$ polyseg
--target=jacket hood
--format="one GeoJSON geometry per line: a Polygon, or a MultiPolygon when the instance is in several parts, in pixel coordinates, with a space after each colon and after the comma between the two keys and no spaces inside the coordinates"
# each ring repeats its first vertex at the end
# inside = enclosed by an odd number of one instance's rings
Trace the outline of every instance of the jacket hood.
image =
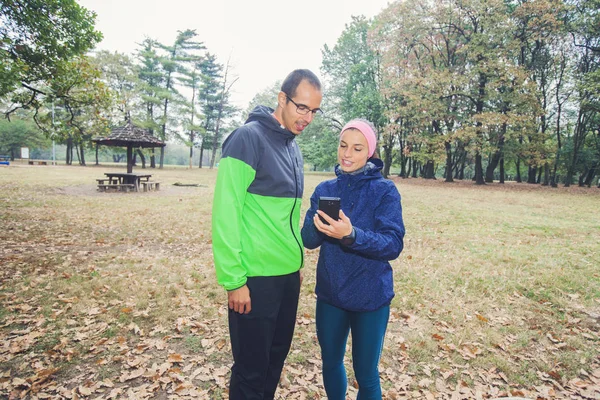
{"type": "Polygon", "coordinates": [[[274,111],[272,108],[265,106],[259,105],[254,108],[249,115],[247,121],[246,119],[246,124],[250,122],[257,122],[265,127],[269,131],[278,133],[283,135],[287,138],[296,138],[294,134],[282,126],[273,115],[274,111]]]}
{"type": "Polygon", "coordinates": [[[377,158],[370,158],[361,173],[354,174],[350,174],[346,173],[341,169],[339,163],[335,168],[335,172],[338,180],[343,177],[347,177],[352,180],[373,179],[377,178],[382,177],[380,170],[382,170],[384,165],[383,161],[377,158]]]}

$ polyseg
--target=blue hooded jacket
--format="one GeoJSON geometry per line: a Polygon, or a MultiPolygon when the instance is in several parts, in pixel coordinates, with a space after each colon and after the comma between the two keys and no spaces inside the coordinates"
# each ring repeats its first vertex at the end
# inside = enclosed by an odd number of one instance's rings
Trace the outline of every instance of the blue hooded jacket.
{"type": "Polygon", "coordinates": [[[389,261],[396,259],[402,251],[405,229],[402,217],[401,197],[394,183],[383,178],[380,172],[384,163],[378,159],[370,159],[364,171],[355,175],[343,173],[337,165],[336,170],[337,178],[320,183],[311,197],[311,206],[306,215],[301,233],[305,248],[312,249],[321,246],[317,267],[317,282],[315,291],[318,299],[334,306],[351,311],[373,311],[389,304],[394,296],[393,283],[393,272],[389,261]],[[315,228],[313,218],[318,208],[318,199],[322,197],[341,197],[341,208],[351,221],[356,233],[355,242],[348,246],[342,245],[339,240],[326,236],[315,228]]]}

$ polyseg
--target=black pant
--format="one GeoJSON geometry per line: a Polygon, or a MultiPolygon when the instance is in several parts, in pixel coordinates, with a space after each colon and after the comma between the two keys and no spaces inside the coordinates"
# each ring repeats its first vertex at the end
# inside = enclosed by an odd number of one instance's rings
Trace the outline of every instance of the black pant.
{"type": "Polygon", "coordinates": [[[229,400],[270,400],[274,397],[284,363],[290,348],[295,326],[300,286],[299,272],[288,275],[271,277],[250,277],[247,281],[251,299],[251,312],[247,314],[239,314],[229,309],[229,327],[234,363],[232,367],[229,392],[229,400]]]}

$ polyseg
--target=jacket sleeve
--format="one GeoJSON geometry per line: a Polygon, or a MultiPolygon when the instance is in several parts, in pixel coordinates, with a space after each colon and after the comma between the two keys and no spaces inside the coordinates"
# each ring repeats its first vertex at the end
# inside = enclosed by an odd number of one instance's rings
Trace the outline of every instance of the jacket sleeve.
{"type": "Polygon", "coordinates": [[[401,198],[396,186],[391,186],[384,194],[374,210],[375,218],[374,230],[361,229],[355,226],[356,238],[354,243],[348,247],[354,251],[370,258],[389,261],[396,259],[400,254],[403,249],[403,241],[405,230],[402,215],[401,198]]]}
{"type": "Polygon", "coordinates": [[[325,239],[325,235],[317,230],[314,224],[313,218],[318,208],[318,200],[319,196],[318,191],[319,188],[317,187],[311,197],[310,200],[311,205],[305,216],[303,226],[301,230],[301,234],[304,246],[308,249],[314,249],[320,246],[325,239]]]}
{"type": "Polygon", "coordinates": [[[228,290],[236,289],[246,284],[246,270],[241,261],[242,241],[241,235],[242,229],[242,214],[248,188],[255,178],[256,171],[253,165],[256,155],[251,144],[244,138],[237,137],[229,138],[223,149],[223,156],[219,164],[212,209],[212,242],[214,261],[218,283],[228,290]],[[249,155],[244,155],[243,152],[249,152],[249,155]]]}

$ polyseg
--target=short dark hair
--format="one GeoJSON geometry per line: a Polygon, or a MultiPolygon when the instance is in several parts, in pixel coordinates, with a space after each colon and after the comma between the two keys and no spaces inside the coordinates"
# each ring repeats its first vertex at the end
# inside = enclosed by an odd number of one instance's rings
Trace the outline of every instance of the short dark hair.
{"type": "Polygon", "coordinates": [[[321,89],[321,85],[320,81],[316,75],[311,71],[307,69],[296,69],[287,75],[281,86],[281,91],[288,95],[290,97],[294,97],[296,94],[296,90],[299,85],[303,80],[307,80],[309,84],[315,88],[320,91],[321,89]]]}

